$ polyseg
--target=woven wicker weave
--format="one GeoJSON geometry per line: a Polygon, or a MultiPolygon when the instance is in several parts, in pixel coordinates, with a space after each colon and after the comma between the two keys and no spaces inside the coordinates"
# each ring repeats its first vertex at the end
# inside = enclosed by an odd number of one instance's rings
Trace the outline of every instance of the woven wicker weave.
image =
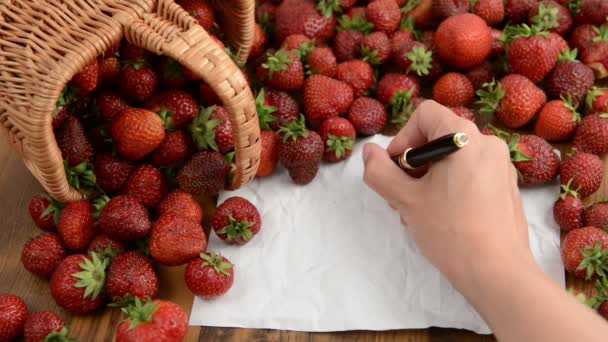
{"type": "MultiPolygon", "coordinates": [[[[68,185],[61,155],[53,134],[51,114],[66,83],[88,63],[124,37],[131,43],[156,53],[171,57],[196,73],[215,90],[229,113],[235,136],[236,168],[232,188],[238,188],[253,179],[258,168],[260,151],[259,128],[254,100],[245,78],[231,59],[197,22],[172,0],[0,0],[0,125],[7,130],[11,142],[19,152],[28,168],[51,196],[61,201],[72,201],[82,199],[83,195],[68,185]]],[[[240,51],[242,60],[246,59],[251,46],[254,21],[254,0],[249,0],[218,1],[224,31],[232,46],[240,51]]]]}

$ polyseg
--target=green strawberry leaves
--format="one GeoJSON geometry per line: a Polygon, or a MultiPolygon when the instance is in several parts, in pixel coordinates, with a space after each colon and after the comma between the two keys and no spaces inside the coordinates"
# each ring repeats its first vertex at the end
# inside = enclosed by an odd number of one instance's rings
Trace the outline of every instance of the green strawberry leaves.
{"type": "Polygon", "coordinates": [[[66,106],[68,106],[75,102],[76,99],[76,95],[78,90],[74,87],[70,86],[66,86],[63,90],[61,94],[56,103],[56,106],[52,113],[52,117],[55,118],[59,112],[60,111],[66,106]]]}
{"type": "Polygon", "coordinates": [[[575,16],[581,12],[581,8],[582,0],[570,0],[566,3],[565,7],[566,6],[573,16],[575,16]]]}
{"type": "Polygon", "coordinates": [[[550,3],[546,6],[541,2],[538,6],[539,11],[537,15],[532,18],[532,22],[537,25],[541,29],[546,30],[550,30],[559,27],[559,20],[563,19],[559,12],[559,8],[550,3]]]}
{"type": "Polygon", "coordinates": [[[151,299],[147,298],[142,301],[140,298],[135,298],[133,303],[121,309],[121,311],[127,315],[131,321],[131,323],[128,329],[131,330],[137,327],[139,324],[144,323],[151,322],[154,315],[158,309],[158,308],[151,299]]]}
{"type": "Polygon", "coordinates": [[[352,18],[348,15],[342,15],[338,22],[337,31],[355,31],[360,32],[366,35],[372,32],[374,28],[374,25],[366,20],[366,18],[362,16],[357,14],[352,17],[352,18]]]}
{"type": "Polygon", "coordinates": [[[226,46],[225,51],[235,64],[241,69],[243,69],[245,66],[245,62],[241,61],[240,58],[241,53],[241,49],[239,49],[235,52],[233,51],[231,47],[227,47],[226,46]]]}
{"type": "Polygon", "coordinates": [[[406,91],[396,91],[391,100],[391,105],[392,109],[391,114],[391,123],[395,125],[398,128],[402,128],[409,120],[411,116],[415,110],[415,105],[411,102],[414,89],[411,89],[406,91]]]}
{"type": "Polygon", "coordinates": [[[571,196],[576,198],[580,198],[579,193],[575,190],[571,188],[573,180],[574,179],[570,179],[567,184],[562,184],[560,188],[560,192],[559,199],[564,200],[569,196],[571,196]]]}
{"type": "Polygon", "coordinates": [[[572,96],[570,95],[569,94],[567,98],[566,98],[562,96],[561,99],[563,103],[564,108],[565,108],[571,111],[573,115],[572,118],[572,122],[576,122],[579,123],[583,120],[580,114],[577,110],[577,106],[573,104],[572,96]]]}
{"type": "Polygon", "coordinates": [[[580,250],[580,251],[584,258],[581,262],[577,268],[577,271],[584,270],[586,271],[586,278],[587,280],[591,279],[595,274],[605,279],[607,277],[608,267],[608,249],[602,250],[602,246],[599,242],[593,247],[590,246],[580,250]]]}
{"type": "Polygon", "coordinates": [[[209,254],[205,253],[201,253],[200,256],[205,262],[200,266],[202,267],[209,266],[213,267],[217,274],[218,273],[223,274],[230,277],[229,269],[233,268],[233,264],[229,262],[224,262],[221,254],[217,253],[213,253],[209,254]]]}
{"type": "Polygon", "coordinates": [[[277,132],[282,138],[285,143],[290,139],[294,141],[301,137],[306,138],[309,136],[308,131],[306,127],[305,118],[303,115],[300,115],[299,119],[291,121],[292,122],[285,121],[283,126],[277,132]]]}
{"type": "Polygon", "coordinates": [[[344,4],[342,1],[338,0],[319,0],[318,3],[317,8],[325,17],[330,18],[336,13],[342,13],[343,11],[344,4]]]}
{"type": "Polygon", "coordinates": [[[92,202],[93,207],[96,209],[95,213],[93,215],[95,219],[98,219],[106,205],[110,202],[110,198],[106,195],[102,195],[94,200],[92,202]]]}
{"type": "Polygon", "coordinates": [[[598,36],[594,37],[592,41],[595,42],[608,41],[608,26],[604,25],[603,26],[599,28],[597,27],[592,28],[597,35],[598,36]]]}
{"type": "Polygon", "coordinates": [[[432,55],[432,51],[427,51],[426,47],[420,46],[416,46],[411,49],[413,50],[404,56],[409,59],[411,63],[407,70],[408,73],[415,73],[419,76],[423,76],[428,75],[432,67],[432,62],[433,58],[432,55]]]}
{"type": "Polygon", "coordinates": [[[586,96],[586,97],[585,101],[588,108],[593,108],[596,98],[604,94],[604,90],[595,86],[593,86],[589,91],[586,96]]]}
{"type": "Polygon", "coordinates": [[[404,14],[406,14],[408,13],[417,7],[421,4],[421,0],[409,0],[404,7],[401,8],[401,12],[404,14]]]}
{"type": "Polygon", "coordinates": [[[520,135],[518,134],[513,134],[510,141],[509,146],[510,153],[511,155],[511,159],[513,163],[520,162],[532,161],[534,159],[524,153],[519,145],[520,141],[520,135]]]}
{"type": "MultiPolygon", "coordinates": [[[[407,16],[403,16],[400,23],[400,27],[399,30],[407,30],[413,33],[415,37],[416,40],[419,41],[422,39],[422,35],[421,31],[416,29],[415,26],[415,19],[412,17],[407,16]]],[[[414,1],[409,1],[408,5],[413,2],[414,1]]],[[[404,8],[408,6],[406,4],[406,6],[404,8]]]]}
{"type": "Polygon", "coordinates": [[[253,239],[253,234],[250,229],[254,226],[254,223],[250,222],[247,220],[238,221],[231,215],[228,216],[230,223],[218,232],[218,234],[225,234],[228,241],[233,241],[241,238],[246,241],[253,239]]]}
{"type": "Polygon", "coordinates": [[[505,97],[506,93],[501,84],[494,80],[489,83],[484,83],[481,89],[477,90],[476,94],[481,98],[475,103],[481,106],[480,113],[485,114],[493,114],[497,111],[501,101],[505,97]]]}
{"type": "Polygon", "coordinates": [[[65,205],[64,203],[56,200],[47,194],[45,193],[41,195],[41,196],[45,198],[51,202],[51,203],[42,213],[41,212],[40,219],[46,218],[45,217],[52,214],[55,225],[58,225],[60,219],[61,213],[65,205]]]}
{"type": "Polygon", "coordinates": [[[268,69],[269,73],[269,78],[272,79],[273,75],[278,72],[288,70],[288,67],[291,62],[291,57],[283,47],[274,54],[268,54],[266,62],[262,64],[262,68],[268,69]]]}
{"type": "Polygon", "coordinates": [[[74,285],[77,288],[84,288],[85,290],[83,297],[85,299],[90,297],[92,301],[98,298],[105,285],[106,277],[106,270],[108,266],[108,259],[101,260],[95,252],[90,252],[91,259],[83,257],[83,262],[79,264],[82,271],[77,273],[72,274],[73,277],[80,280],[74,285]]]}
{"type": "Polygon", "coordinates": [[[194,119],[189,128],[190,132],[198,150],[210,150],[219,151],[215,137],[215,130],[222,122],[218,119],[209,119],[215,110],[215,105],[207,108],[201,107],[201,113],[194,119]]]}
{"type": "Polygon", "coordinates": [[[96,185],[96,177],[93,169],[93,165],[87,162],[83,162],[72,168],[69,167],[68,163],[64,159],[64,166],[68,183],[70,185],[74,188],[84,193],[89,193],[96,185]]]}
{"type": "Polygon", "coordinates": [[[60,331],[52,331],[45,337],[44,342],[78,342],[78,340],[76,339],[71,338],[67,337],[69,330],[65,325],[60,331]]]}
{"type": "Polygon", "coordinates": [[[382,62],[378,57],[378,53],[380,52],[376,49],[372,50],[368,47],[366,46],[361,48],[361,55],[363,56],[362,60],[372,65],[378,65],[382,64],[382,62]]]}
{"type": "Polygon", "coordinates": [[[161,109],[158,113],[161,119],[166,130],[172,131],[175,127],[174,126],[173,119],[174,113],[165,109],[161,109]]]}
{"type": "Polygon", "coordinates": [[[166,67],[164,70],[164,75],[166,79],[171,80],[176,80],[180,79],[184,77],[184,72],[183,68],[180,63],[171,58],[168,58],[166,67]]]}
{"type": "Polygon", "coordinates": [[[335,152],[336,159],[341,159],[345,156],[347,151],[352,151],[353,146],[354,142],[352,137],[340,137],[330,134],[329,133],[326,145],[327,145],[326,152],[335,152]]]}
{"type": "Polygon", "coordinates": [[[560,53],[558,57],[558,62],[573,62],[577,61],[578,50],[576,48],[572,50],[568,49],[561,52],[560,53]]]}

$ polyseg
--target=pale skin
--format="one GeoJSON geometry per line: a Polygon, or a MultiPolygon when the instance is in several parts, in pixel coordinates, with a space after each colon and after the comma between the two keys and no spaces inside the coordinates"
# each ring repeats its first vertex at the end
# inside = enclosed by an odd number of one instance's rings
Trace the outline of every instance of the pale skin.
{"type": "Polygon", "coordinates": [[[398,213],[409,232],[427,258],[436,266],[477,310],[500,341],[588,341],[606,341],[608,337],[608,324],[597,314],[570,295],[543,272],[533,258],[528,239],[528,229],[519,194],[516,172],[510,161],[508,147],[498,137],[482,135],[474,124],[453,114],[450,110],[432,101],[426,101],[420,105],[409,121],[386,149],[374,144],[366,144],[363,153],[365,168],[364,179],[367,185],[380,194],[398,213]],[[423,177],[415,178],[402,171],[390,158],[406,150],[455,131],[469,134],[469,144],[461,150],[432,165],[423,177]]]}

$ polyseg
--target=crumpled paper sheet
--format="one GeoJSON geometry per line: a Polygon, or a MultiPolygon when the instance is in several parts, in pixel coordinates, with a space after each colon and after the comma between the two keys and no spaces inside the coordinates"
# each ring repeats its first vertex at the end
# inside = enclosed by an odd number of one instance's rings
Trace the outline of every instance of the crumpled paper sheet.
{"type": "MultiPolygon", "coordinates": [[[[358,141],[351,157],[345,162],[323,166],[314,181],[306,186],[294,186],[285,170],[280,170],[270,178],[254,181],[245,188],[222,194],[219,201],[237,195],[246,198],[258,207],[262,218],[262,230],[245,246],[230,246],[224,243],[212,232],[208,250],[220,252],[235,264],[235,280],[232,289],[222,297],[212,300],[195,299],[190,319],[190,325],[276,329],[313,332],[355,330],[383,330],[443,327],[467,329],[482,334],[492,333],[476,312],[419,251],[400,223],[399,217],[383,200],[363,183],[362,141],[358,141]]],[[[552,218],[552,207],[559,189],[558,184],[521,191],[530,230],[530,242],[536,260],[544,270],[563,287],[565,279],[560,253],[559,229],[552,218]]],[[[387,146],[392,138],[378,135],[365,141],[387,146]]]]}

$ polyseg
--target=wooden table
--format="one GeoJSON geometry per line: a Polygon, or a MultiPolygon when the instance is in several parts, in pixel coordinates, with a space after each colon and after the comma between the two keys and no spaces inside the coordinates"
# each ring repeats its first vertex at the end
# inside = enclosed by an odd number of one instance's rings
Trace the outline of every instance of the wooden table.
{"type": "MultiPolygon", "coordinates": [[[[0,230],[0,292],[11,293],[21,296],[27,303],[30,311],[53,310],[67,321],[71,331],[70,336],[77,338],[81,341],[113,341],[114,331],[121,318],[120,310],[114,309],[107,309],[98,314],[85,317],[74,317],[56,306],[50,294],[47,280],[37,278],[26,271],[21,265],[20,255],[23,244],[30,238],[40,233],[30,218],[27,208],[29,201],[33,195],[43,190],[25,167],[17,155],[6,143],[6,136],[0,132],[0,221],[2,226],[0,230]]],[[[190,327],[187,341],[322,341],[407,341],[411,342],[452,341],[494,341],[493,336],[481,336],[470,332],[451,329],[436,329],[378,332],[358,331],[339,333],[305,333],[269,330],[195,327],[190,327]]],[[[189,312],[192,304],[192,295],[183,282],[183,267],[176,268],[162,268],[160,272],[160,281],[161,297],[175,301],[189,312]]],[[[569,286],[589,290],[593,287],[580,281],[568,279],[569,286]]],[[[207,200],[204,206],[213,207],[211,200],[207,200]]],[[[604,184],[602,189],[608,189],[608,184],[604,184]]],[[[608,174],[604,179],[608,181],[608,174]]]]}

